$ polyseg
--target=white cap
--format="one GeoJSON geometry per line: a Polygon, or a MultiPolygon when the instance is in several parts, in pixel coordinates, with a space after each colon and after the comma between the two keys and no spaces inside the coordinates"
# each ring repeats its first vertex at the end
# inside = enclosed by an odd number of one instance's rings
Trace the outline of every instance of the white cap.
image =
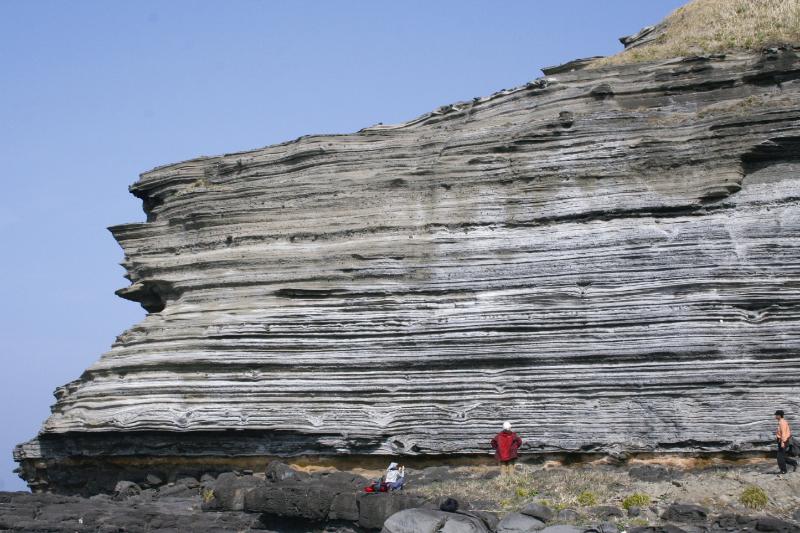
{"type": "Polygon", "coordinates": [[[394,469],[398,467],[398,463],[395,462],[391,462],[388,468],[390,470],[394,469]]]}
{"type": "Polygon", "coordinates": [[[503,424],[503,429],[506,430],[511,430],[511,424],[509,421],[505,421],[503,424]]]}

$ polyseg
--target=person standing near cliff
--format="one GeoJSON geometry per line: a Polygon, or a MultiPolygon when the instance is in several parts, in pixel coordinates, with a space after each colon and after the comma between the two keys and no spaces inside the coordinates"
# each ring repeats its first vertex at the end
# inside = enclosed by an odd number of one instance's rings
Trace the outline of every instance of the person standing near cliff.
{"type": "Polygon", "coordinates": [[[787,457],[787,450],[791,437],[791,430],[787,421],[784,417],[784,410],[777,410],[775,413],[775,418],[778,422],[778,426],[776,432],[776,438],[778,447],[777,458],[780,474],[787,474],[787,464],[792,465],[793,471],[797,471],[797,461],[787,457]]]}
{"type": "Polygon", "coordinates": [[[514,468],[514,464],[518,456],[518,450],[522,444],[522,440],[516,433],[512,431],[510,422],[507,421],[503,423],[503,430],[496,435],[491,441],[491,445],[495,452],[495,456],[501,464],[501,475],[509,475],[513,473],[514,468]]]}

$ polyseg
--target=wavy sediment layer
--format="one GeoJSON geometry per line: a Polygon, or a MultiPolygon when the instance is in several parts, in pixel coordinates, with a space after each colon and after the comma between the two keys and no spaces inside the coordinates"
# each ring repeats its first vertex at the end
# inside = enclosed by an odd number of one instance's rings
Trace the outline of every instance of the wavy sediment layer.
{"type": "Polygon", "coordinates": [[[47,468],[83,453],[74,443],[94,438],[109,444],[100,455],[179,455],[184,442],[204,456],[335,454],[482,454],[500,421],[510,419],[526,441],[523,452],[715,451],[762,450],[771,440],[771,411],[798,408],[800,297],[800,65],[796,49],[787,46],[753,54],[736,54],[587,69],[579,61],[522,87],[446,107],[399,126],[374,126],[354,134],[313,136],[266,148],[164,166],[143,174],[130,190],[143,201],[149,221],[110,228],[124,250],[130,286],[117,292],[150,311],[142,322],[119,336],[112,349],[75,381],[56,390],[57,401],[38,438],[16,448],[24,477],[35,486],[48,486],[47,468]],[[147,440],[152,434],[176,436],[159,448],[147,440]]]}

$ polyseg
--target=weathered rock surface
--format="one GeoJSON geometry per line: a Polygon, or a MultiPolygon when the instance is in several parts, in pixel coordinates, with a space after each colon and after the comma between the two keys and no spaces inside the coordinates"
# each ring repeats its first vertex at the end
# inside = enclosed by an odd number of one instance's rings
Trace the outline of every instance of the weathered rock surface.
{"type": "Polygon", "coordinates": [[[173,533],[189,531],[200,533],[208,532],[270,530],[262,526],[259,515],[240,513],[212,512],[204,513],[199,510],[196,498],[161,498],[156,501],[136,498],[131,498],[125,501],[116,501],[104,495],[87,498],[49,494],[13,493],[0,493],[0,531],[30,532],[62,532],[66,533],[85,532],[114,533],[122,531],[132,533],[156,532],[173,533]]]}
{"type": "Polygon", "coordinates": [[[718,517],[712,524],[712,530],[723,531],[755,531],[770,532],[793,533],[800,533],[800,526],[784,520],[769,516],[759,516],[755,517],[751,516],[730,514],[718,517]]]}
{"type": "Polygon", "coordinates": [[[344,522],[368,529],[381,529],[387,518],[402,510],[418,507],[426,503],[426,499],[418,495],[397,492],[368,494],[362,489],[370,483],[366,478],[346,472],[322,473],[311,475],[303,475],[282,464],[270,465],[265,478],[248,475],[238,475],[232,472],[220,475],[216,480],[205,485],[202,491],[202,509],[208,511],[238,511],[259,514],[264,525],[279,530],[298,524],[327,524],[344,522]]]}
{"type": "Polygon", "coordinates": [[[462,514],[450,513],[436,510],[420,509],[409,509],[394,514],[386,520],[381,531],[385,533],[485,533],[490,531],[482,521],[474,517],[462,514]]]}
{"type": "Polygon", "coordinates": [[[146,172],[130,191],[142,199],[149,221],[110,228],[124,250],[130,285],[118,294],[142,304],[151,314],[118,338],[112,349],[75,381],[56,390],[57,401],[39,436],[15,450],[24,477],[36,488],[65,489],[71,482],[111,491],[128,465],[161,457],[181,457],[185,476],[231,463],[238,457],[312,454],[483,454],[500,420],[510,419],[525,439],[524,452],[707,451],[764,449],[771,441],[769,415],[777,406],[797,411],[800,286],[800,65],[795,48],[570,71],[488,97],[446,106],[402,125],[370,127],[355,134],[312,136],[258,150],[177,163],[146,172]]]}
{"type": "Polygon", "coordinates": [[[679,477],[679,473],[662,466],[654,465],[640,465],[630,468],[629,472],[630,478],[643,481],[655,481],[670,480],[674,478],[679,477]]]}
{"type": "Polygon", "coordinates": [[[519,513],[509,513],[501,520],[496,527],[497,533],[527,533],[543,529],[546,525],[541,520],[519,513]]]}
{"type": "Polygon", "coordinates": [[[624,512],[619,508],[615,506],[606,505],[591,507],[591,514],[595,517],[602,520],[612,520],[624,517],[624,512]]]}
{"type": "Polygon", "coordinates": [[[555,514],[552,509],[539,503],[531,502],[522,508],[520,512],[525,515],[535,518],[543,522],[547,522],[551,520],[555,514]]]}
{"type": "Polygon", "coordinates": [[[665,520],[677,522],[691,522],[706,521],[708,514],[708,510],[701,506],[692,504],[676,503],[669,506],[662,516],[665,520]]]}

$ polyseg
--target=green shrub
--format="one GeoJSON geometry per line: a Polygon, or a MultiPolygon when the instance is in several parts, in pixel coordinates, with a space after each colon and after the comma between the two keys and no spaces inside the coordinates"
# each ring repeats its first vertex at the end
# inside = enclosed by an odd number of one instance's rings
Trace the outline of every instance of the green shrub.
{"type": "Polygon", "coordinates": [[[523,487],[519,487],[516,489],[516,493],[517,497],[524,498],[525,498],[536,495],[536,491],[523,487]]]}
{"type": "Polygon", "coordinates": [[[622,506],[627,510],[633,507],[643,507],[649,504],[651,500],[650,496],[646,494],[642,493],[635,493],[625,497],[622,501],[622,506]]]}
{"type": "Polygon", "coordinates": [[[597,505],[598,501],[597,495],[590,491],[582,491],[577,497],[577,501],[579,505],[584,506],[590,506],[597,505]]]}
{"type": "Polygon", "coordinates": [[[766,492],[761,488],[757,486],[747,486],[741,494],[739,500],[747,508],[756,510],[764,508],[768,503],[768,498],[766,492]]]}

